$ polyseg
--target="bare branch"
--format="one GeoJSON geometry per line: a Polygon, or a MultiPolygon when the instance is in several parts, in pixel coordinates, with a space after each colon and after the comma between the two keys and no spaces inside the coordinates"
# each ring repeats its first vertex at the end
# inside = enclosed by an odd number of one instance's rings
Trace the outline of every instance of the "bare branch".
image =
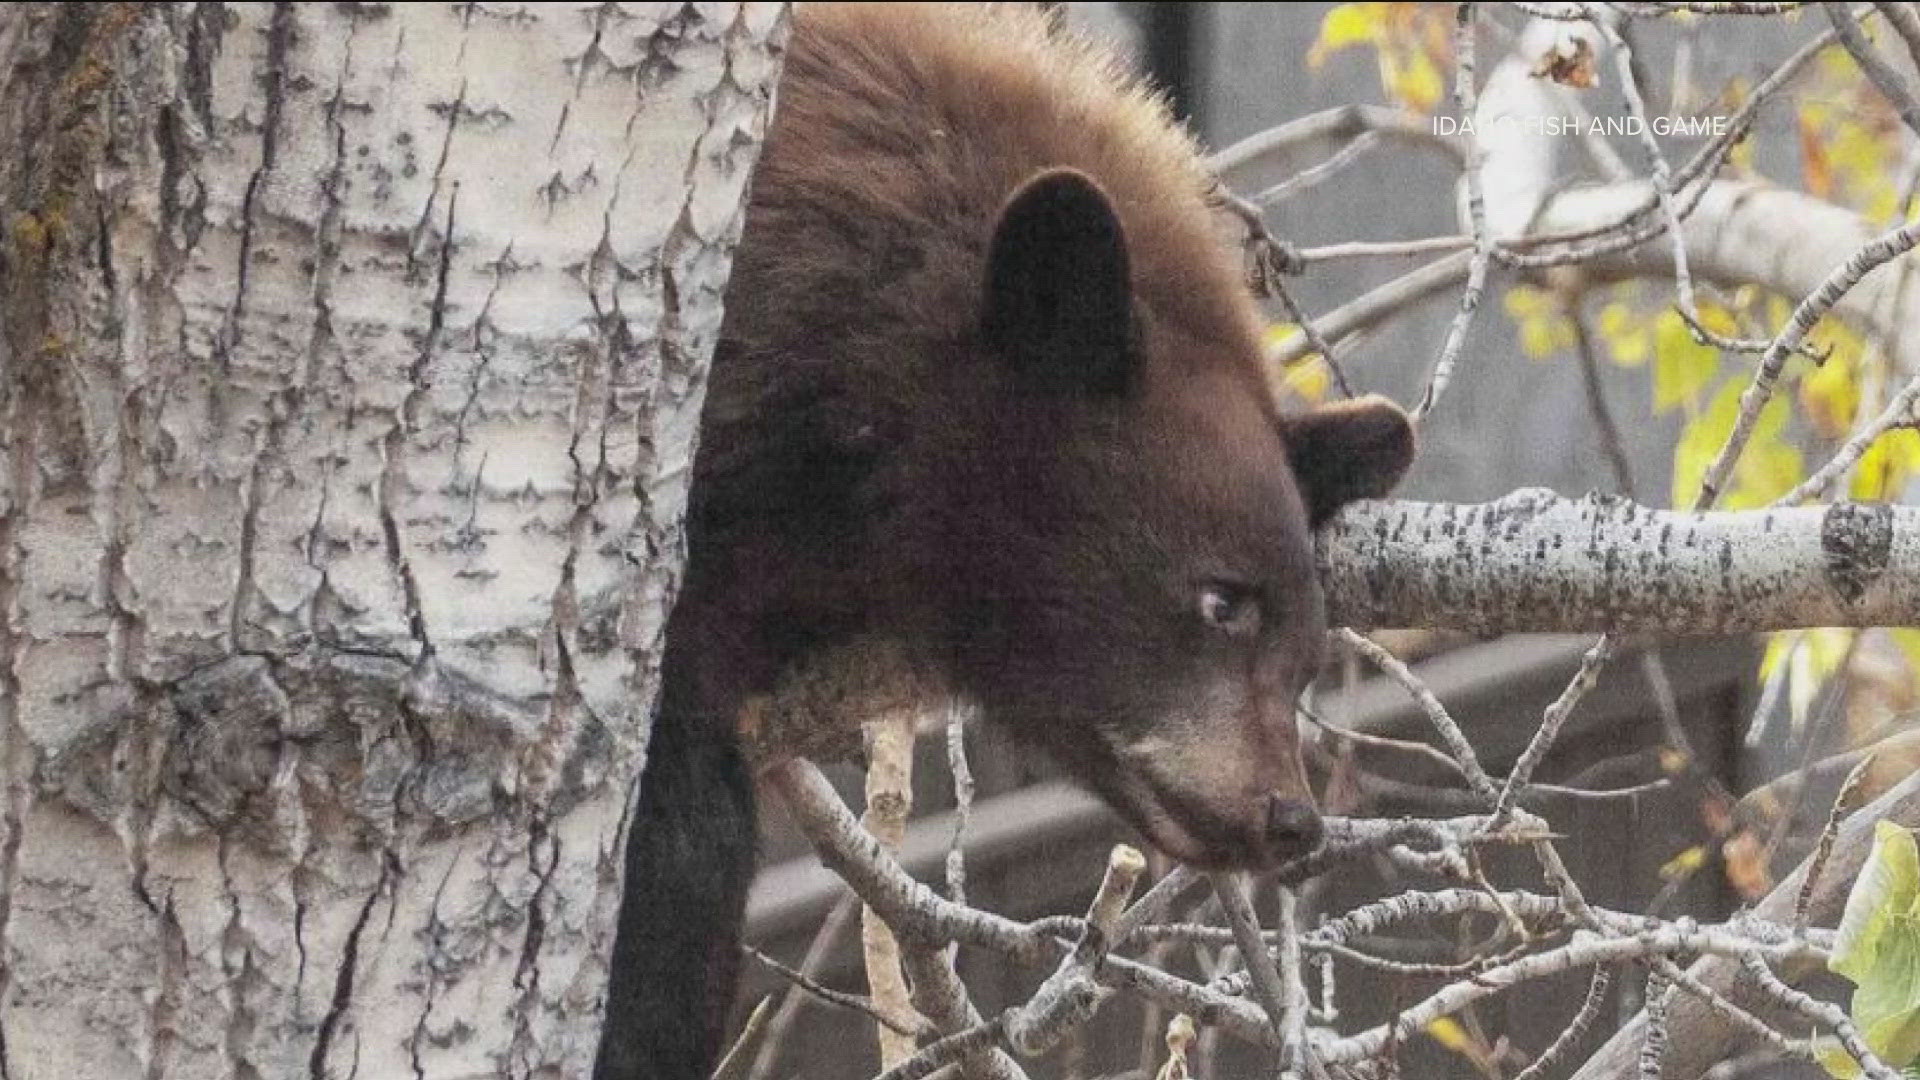
{"type": "Polygon", "coordinates": [[[1604,966],[1595,966],[1585,999],[1566,1027],[1540,1055],[1522,1071],[1514,1076],[1514,1080],[1541,1080],[1587,1035],[1605,1002],[1611,981],[1609,969],[1604,966]]]}
{"type": "MultiPolygon", "coordinates": [[[[1488,229],[1483,186],[1484,155],[1476,140],[1469,137],[1466,164],[1463,172],[1468,223],[1474,244],[1467,268],[1467,279],[1458,308],[1420,398],[1411,413],[1416,424],[1432,410],[1448,386],[1482,296],[1493,250],[1493,239],[1488,229]]],[[[1474,6],[1463,2],[1457,7],[1455,95],[1463,116],[1474,116],[1477,105],[1474,6]]]]}
{"type": "Polygon", "coordinates": [[[1381,106],[1347,105],[1306,116],[1251,135],[1215,153],[1207,162],[1217,174],[1228,176],[1251,168],[1273,157],[1287,155],[1311,143],[1323,141],[1351,141],[1369,133],[1439,152],[1457,164],[1465,162],[1465,151],[1457,140],[1437,134],[1427,117],[1381,106]]]}
{"type": "Polygon", "coordinates": [[[1859,249],[1798,304],[1789,320],[1759,361],[1751,384],[1741,396],[1741,412],[1724,449],[1709,467],[1694,508],[1704,511],[1714,504],[1755,426],[1761,409],[1768,401],[1789,354],[1798,347],[1812,327],[1870,272],[1911,250],[1920,239],[1920,223],[1910,223],[1887,232],[1859,249]]]}
{"type": "Polygon", "coordinates": [[[1361,628],[1435,626],[1481,633],[1529,631],[1712,634],[1814,626],[1910,625],[1920,621],[1920,578],[1900,569],[1920,565],[1920,508],[1857,504],[1704,514],[1653,510],[1607,495],[1568,500],[1543,489],[1524,489],[1487,504],[1359,503],[1339,515],[1318,537],[1318,561],[1333,623],[1361,628]]]}
{"type": "Polygon", "coordinates": [[[1920,68],[1920,12],[1916,12],[1911,4],[1894,0],[1876,0],[1874,6],[1903,41],[1916,66],[1920,68]]]}
{"type": "Polygon", "coordinates": [[[1911,131],[1920,134],[1920,104],[1904,77],[1881,57],[1853,17],[1846,3],[1829,0],[1821,5],[1835,29],[1840,41],[1867,77],[1895,109],[1911,131]]]}
{"type": "MultiPolygon", "coordinates": [[[[1847,819],[1841,828],[1828,869],[1814,889],[1810,919],[1821,922],[1837,919],[1849,886],[1870,850],[1874,822],[1882,819],[1920,827],[1920,775],[1911,776],[1847,819]]],[[[1739,1055],[1749,1044],[1739,1031],[1705,1007],[1690,1001],[1675,1001],[1669,1023],[1672,1037],[1665,1068],[1667,1077],[1687,1080],[1702,1075],[1712,1064],[1739,1055]]],[[[1644,1020],[1638,1017],[1622,1026],[1576,1074],[1575,1080],[1618,1080],[1630,1075],[1644,1020]]],[[[1808,867],[1806,863],[1779,884],[1753,909],[1752,915],[1778,925],[1790,922],[1808,867]]],[[[1742,981],[1741,962],[1715,958],[1698,961],[1689,971],[1695,978],[1724,992],[1742,981]]],[[[1802,978],[1817,965],[1785,959],[1774,963],[1787,972],[1789,981],[1802,978]]]]}

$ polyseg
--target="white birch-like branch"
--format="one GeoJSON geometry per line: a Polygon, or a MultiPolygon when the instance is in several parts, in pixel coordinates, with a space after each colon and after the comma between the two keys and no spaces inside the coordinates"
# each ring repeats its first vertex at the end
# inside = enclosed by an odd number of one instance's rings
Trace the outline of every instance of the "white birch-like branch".
{"type": "Polygon", "coordinates": [[[1319,564],[1333,624],[1359,627],[1443,627],[1480,633],[1600,631],[1723,634],[1800,627],[1920,624],[1920,508],[1856,503],[1750,511],[1701,513],[1653,510],[1614,496],[1565,498],[1543,489],[1525,489],[1485,504],[1440,504],[1399,501],[1365,502],[1349,507],[1319,535],[1319,564]]]}

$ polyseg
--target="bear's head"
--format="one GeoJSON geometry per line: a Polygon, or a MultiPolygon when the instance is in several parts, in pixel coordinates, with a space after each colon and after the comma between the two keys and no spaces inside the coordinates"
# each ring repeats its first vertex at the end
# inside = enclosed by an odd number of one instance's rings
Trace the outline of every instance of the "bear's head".
{"type": "Polygon", "coordinates": [[[1350,500],[1386,494],[1414,453],[1411,427],[1399,408],[1374,397],[1282,418],[1260,373],[1259,342],[1246,323],[1197,329],[1154,318],[1135,298],[1125,231],[1109,197],[1083,173],[1056,169],[1033,178],[1008,200],[992,237],[978,327],[991,401],[947,458],[939,577],[946,643],[960,690],[979,700],[990,718],[1044,749],[1170,855],[1206,867],[1260,867],[1295,857],[1319,843],[1321,825],[1301,762],[1294,701],[1318,669],[1327,627],[1310,532],[1350,500]]]}

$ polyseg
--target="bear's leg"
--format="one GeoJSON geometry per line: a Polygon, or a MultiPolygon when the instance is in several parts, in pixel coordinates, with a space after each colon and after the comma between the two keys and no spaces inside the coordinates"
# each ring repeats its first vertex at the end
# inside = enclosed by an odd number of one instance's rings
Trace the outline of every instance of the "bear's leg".
{"type": "Polygon", "coordinates": [[[754,868],[755,830],[752,777],[730,725],[709,722],[677,689],[671,657],[626,850],[624,893],[609,979],[608,1003],[595,1080],[707,1080],[717,1060],[738,972],[745,899],[754,868]]]}

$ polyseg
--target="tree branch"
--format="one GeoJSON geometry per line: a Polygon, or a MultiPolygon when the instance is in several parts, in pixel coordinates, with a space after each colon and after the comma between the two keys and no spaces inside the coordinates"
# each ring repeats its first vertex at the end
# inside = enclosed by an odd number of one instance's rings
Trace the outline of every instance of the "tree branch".
{"type": "MultiPolygon", "coordinates": [[[[1831,860],[1812,896],[1811,917],[1821,923],[1837,919],[1851,884],[1869,852],[1874,822],[1885,819],[1911,827],[1920,826],[1920,776],[1911,776],[1849,818],[1841,830],[1831,860]]],[[[1662,1075],[1670,1080],[1691,1080],[1704,1074],[1713,1064],[1741,1054],[1744,1034],[1696,1000],[1676,1000],[1667,1019],[1671,1040],[1662,1075]]],[[[1621,1080],[1632,1075],[1645,1020],[1639,1016],[1625,1024],[1575,1075],[1574,1080],[1621,1080]]],[[[1805,864],[1780,883],[1752,910],[1751,917],[1783,924],[1791,921],[1807,869],[1805,864]]],[[[1694,964],[1689,971],[1700,982],[1724,991],[1736,985],[1743,975],[1743,961],[1711,956],[1694,964]]],[[[1779,974],[1788,985],[1809,974],[1805,964],[1789,964],[1779,974]]]]}
{"type": "Polygon", "coordinates": [[[1920,576],[1902,569],[1920,565],[1920,508],[1859,504],[1702,514],[1653,510],[1613,496],[1566,499],[1543,489],[1523,489],[1493,502],[1471,505],[1373,501],[1348,507],[1319,537],[1318,559],[1333,624],[1359,627],[1446,627],[1479,633],[1596,631],[1722,634],[1800,627],[1920,624],[1920,576]]]}

